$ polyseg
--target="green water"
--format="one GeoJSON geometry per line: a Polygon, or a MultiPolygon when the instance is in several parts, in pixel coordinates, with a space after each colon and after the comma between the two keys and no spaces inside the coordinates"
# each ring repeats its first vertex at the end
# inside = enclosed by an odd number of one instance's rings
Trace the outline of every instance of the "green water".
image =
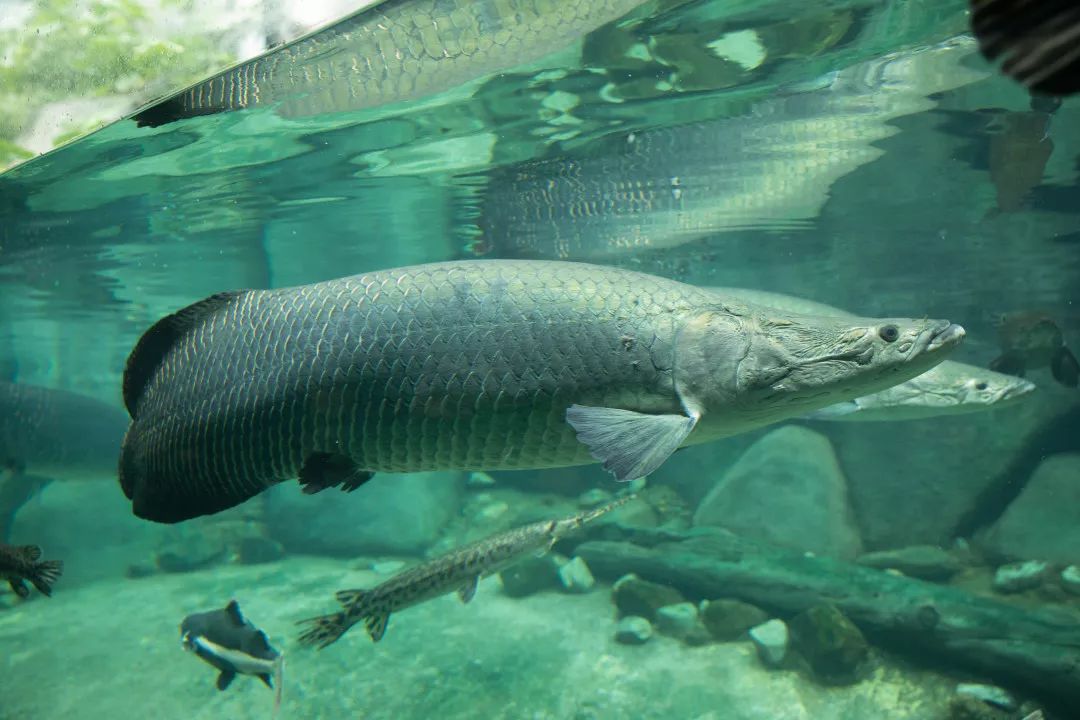
{"type": "MultiPolygon", "coordinates": [[[[1080,102],[1068,98],[1052,116],[1032,114],[1026,93],[978,57],[962,2],[667,2],[659,0],[523,65],[497,55],[499,70],[437,94],[381,106],[283,113],[269,107],[190,118],[150,128],[126,119],[0,176],[0,380],[74,391],[118,408],[124,362],[141,333],[165,314],[224,289],[285,287],[422,262],[470,258],[585,259],[700,285],[760,288],[816,300],[867,316],[944,317],[964,325],[968,337],[952,358],[984,368],[1000,353],[996,323],[1001,314],[1037,309],[1055,320],[1067,344],[1080,345],[1080,190],[1080,102]]],[[[523,522],[575,512],[582,492],[619,489],[609,475],[594,467],[495,474],[494,486],[477,486],[458,473],[381,477],[347,497],[332,491],[305,498],[291,481],[234,510],[169,527],[137,520],[113,477],[59,478],[19,511],[12,536],[66,562],[52,599],[0,592],[0,718],[240,718],[269,716],[272,694],[250,677],[219,694],[212,669],[181,650],[177,627],[185,614],[222,607],[232,597],[287,657],[284,718],[445,718],[956,719],[956,682],[993,682],[1015,693],[1017,708],[984,717],[1017,719],[1038,706],[1067,719],[1073,677],[979,667],[926,643],[906,647],[863,618],[874,654],[857,682],[830,686],[794,660],[780,670],[765,669],[748,641],[688,643],[660,633],[641,646],[617,643],[610,577],[596,570],[598,585],[586,594],[567,593],[554,581],[526,599],[513,598],[488,578],[467,606],[452,594],[392,616],[386,638],[373,644],[360,626],[321,653],[297,646],[294,621],[334,610],[333,591],[385,580],[385,561],[411,562],[523,522]],[[285,551],[284,557],[254,564],[239,550],[250,537],[285,551]],[[181,571],[160,561],[169,552],[186,562],[181,571]]],[[[779,480],[748,504],[771,530],[755,535],[794,552],[835,550],[822,536],[848,536],[840,557],[925,544],[948,549],[965,564],[949,587],[1027,610],[1041,606],[1080,620],[1080,600],[1058,580],[1009,596],[990,589],[994,568],[1012,559],[1080,564],[1080,497],[1067,479],[1079,466],[1078,394],[1038,367],[1026,375],[1039,389],[1020,403],[970,414],[885,423],[790,423],[808,434],[776,439],[775,426],[679,452],[649,478],[645,506],[615,518],[621,526],[688,530],[697,506],[759,450],[796,455],[807,448],[807,476],[842,479],[831,495],[779,480]],[[1008,517],[1040,517],[1039,462],[1053,455],[1068,459],[1044,524],[1025,533],[1001,528],[1008,517]],[[792,494],[771,506],[769,492],[792,494]]],[[[764,605],[771,616],[792,619],[797,582],[770,606],[746,589],[674,585],[690,601],[728,595],[764,605]]],[[[1080,639],[1064,630],[1056,646],[1080,653],[1080,639]]]]}

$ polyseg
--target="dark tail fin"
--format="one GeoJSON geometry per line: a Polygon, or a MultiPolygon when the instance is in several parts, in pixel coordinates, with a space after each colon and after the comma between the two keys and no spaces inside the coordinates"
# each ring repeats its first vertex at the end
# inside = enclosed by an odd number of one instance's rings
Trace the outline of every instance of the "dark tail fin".
{"type": "Polygon", "coordinates": [[[1002,71],[1036,92],[1061,96],[1072,94],[1080,90],[1080,8],[1074,0],[971,0],[972,14],[972,29],[983,55],[991,61],[1003,55],[1002,71]]]}
{"type": "Polygon", "coordinates": [[[63,566],[62,561],[45,561],[36,564],[33,572],[27,579],[43,594],[50,597],[52,593],[52,586],[62,574],[63,566]]]}
{"type": "Polygon", "coordinates": [[[1060,347],[1051,361],[1051,368],[1053,376],[1058,382],[1068,387],[1076,388],[1080,382],[1080,364],[1077,359],[1067,347],[1060,347]]]}
{"type": "Polygon", "coordinates": [[[299,624],[307,624],[307,628],[299,637],[300,644],[314,646],[323,649],[339,639],[352,625],[345,611],[302,620],[299,624]]]}

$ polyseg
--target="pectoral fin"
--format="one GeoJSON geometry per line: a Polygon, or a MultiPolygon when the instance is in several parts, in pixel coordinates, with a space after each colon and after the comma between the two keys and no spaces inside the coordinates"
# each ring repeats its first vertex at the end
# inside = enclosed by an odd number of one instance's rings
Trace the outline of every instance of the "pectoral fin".
{"type": "Polygon", "coordinates": [[[852,400],[833,404],[805,414],[799,417],[799,419],[808,420],[821,420],[825,421],[850,418],[850,416],[859,412],[860,406],[856,401],[852,400]]]}
{"type": "Polygon", "coordinates": [[[9,579],[9,584],[11,588],[16,594],[19,597],[24,599],[28,597],[30,593],[29,588],[22,579],[9,579]]]}
{"type": "Polygon", "coordinates": [[[373,642],[378,642],[384,635],[388,623],[389,613],[376,612],[366,618],[365,623],[373,642]]]}
{"type": "Polygon", "coordinates": [[[988,368],[994,371],[1021,377],[1025,375],[1026,366],[1022,354],[1011,350],[992,360],[988,368]]]}
{"type": "Polygon", "coordinates": [[[360,469],[352,459],[343,455],[321,452],[315,452],[308,456],[299,474],[299,479],[305,494],[313,494],[330,487],[340,486],[343,491],[350,492],[359,487],[373,477],[374,473],[360,469]]]}
{"type": "Polygon", "coordinates": [[[236,677],[236,672],[229,670],[222,670],[217,679],[216,686],[219,691],[225,691],[236,677]]]}
{"type": "Polygon", "coordinates": [[[1067,347],[1060,347],[1051,360],[1051,370],[1054,378],[1060,383],[1068,387],[1076,388],[1080,379],[1080,364],[1077,359],[1067,347]]]}
{"type": "Polygon", "coordinates": [[[618,480],[625,481],[646,476],[662,464],[686,439],[696,424],[697,417],[676,414],[652,415],[614,408],[573,405],[567,410],[566,418],[577,434],[577,438],[588,447],[592,456],[603,463],[603,467],[613,473],[618,480]]]}

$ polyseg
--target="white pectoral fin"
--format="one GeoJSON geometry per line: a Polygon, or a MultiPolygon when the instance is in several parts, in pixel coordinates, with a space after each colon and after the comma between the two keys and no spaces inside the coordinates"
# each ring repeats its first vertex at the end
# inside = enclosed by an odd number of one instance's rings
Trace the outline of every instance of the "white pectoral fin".
{"type": "Polygon", "coordinates": [[[648,475],[661,465],[686,439],[696,425],[697,417],[677,414],[652,415],[618,408],[580,406],[575,404],[567,410],[566,419],[576,432],[578,439],[588,447],[592,456],[603,463],[603,467],[613,473],[618,481],[629,481],[648,475]]]}
{"type": "Polygon", "coordinates": [[[850,419],[850,416],[857,413],[861,410],[861,407],[856,401],[852,400],[833,404],[801,415],[798,419],[809,420],[821,420],[825,421],[843,419],[850,419]]]}

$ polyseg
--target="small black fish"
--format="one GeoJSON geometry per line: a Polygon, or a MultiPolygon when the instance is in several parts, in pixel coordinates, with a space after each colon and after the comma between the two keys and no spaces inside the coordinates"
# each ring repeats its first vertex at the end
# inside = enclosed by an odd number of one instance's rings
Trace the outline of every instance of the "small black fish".
{"type": "Polygon", "coordinates": [[[1062,96],[1080,92],[1080,4],[1072,0],[971,0],[971,27],[982,53],[990,61],[1003,57],[1002,71],[1037,93],[1062,96]]]}
{"type": "Polygon", "coordinates": [[[62,572],[62,562],[54,560],[41,561],[41,548],[35,545],[16,546],[0,543],[0,578],[7,580],[14,592],[21,598],[27,598],[31,592],[24,581],[29,581],[44,595],[51,596],[53,583],[58,579],[62,572]]]}
{"type": "Polygon", "coordinates": [[[180,626],[183,647],[216,668],[220,670],[216,685],[219,691],[224,691],[238,674],[256,676],[275,692],[274,712],[279,710],[283,684],[284,655],[271,646],[265,633],[254,626],[243,617],[236,601],[232,599],[224,609],[189,615],[182,622],[180,626]]]}

